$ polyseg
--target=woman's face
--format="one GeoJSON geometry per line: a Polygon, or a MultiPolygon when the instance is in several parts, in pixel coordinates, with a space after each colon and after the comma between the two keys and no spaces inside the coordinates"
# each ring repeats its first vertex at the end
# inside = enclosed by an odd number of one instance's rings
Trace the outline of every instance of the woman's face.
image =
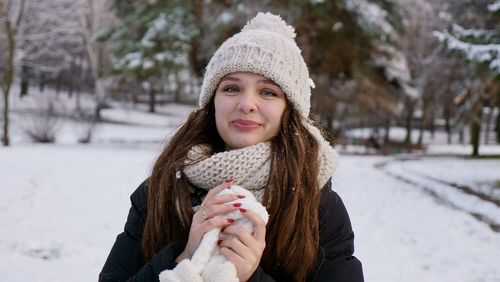
{"type": "Polygon", "coordinates": [[[279,86],[272,81],[261,75],[245,72],[239,72],[226,75],[219,84],[215,94],[215,116],[217,129],[219,134],[227,146],[231,148],[241,148],[269,140],[278,134],[282,116],[287,104],[286,96],[279,86]]]}

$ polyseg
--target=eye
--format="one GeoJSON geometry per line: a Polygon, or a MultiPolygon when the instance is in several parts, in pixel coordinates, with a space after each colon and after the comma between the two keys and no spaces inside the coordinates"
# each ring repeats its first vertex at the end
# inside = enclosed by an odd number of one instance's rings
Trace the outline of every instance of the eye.
{"type": "Polygon", "coordinates": [[[229,85],[222,88],[224,89],[221,89],[225,92],[233,93],[239,91],[239,88],[233,85],[229,85]]]}
{"type": "Polygon", "coordinates": [[[275,91],[268,89],[264,89],[261,91],[261,95],[265,96],[266,97],[277,97],[278,95],[275,91]]]}

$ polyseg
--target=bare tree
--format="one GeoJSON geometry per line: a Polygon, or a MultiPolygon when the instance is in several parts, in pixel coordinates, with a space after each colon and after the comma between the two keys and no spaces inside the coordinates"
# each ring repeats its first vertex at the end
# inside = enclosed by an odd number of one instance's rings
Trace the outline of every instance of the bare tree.
{"type": "Polygon", "coordinates": [[[0,58],[0,62],[5,60],[6,62],[0,69],[3,73],[0,78],[0,85],[3,95],[3,131],[2,142],[4,146],[8,146],[10,144],[9,135],[9,96],[14,77],[14,67],[15,69],[14,59],[16,55],[16,37],[23,18],[23,14],[25,7],[25,0],[18,1],[2,0],[0,3],[0,23],[2,26],[0,29],[0,36],[5,37],[7,40],[0,40],[0,51],[4,48],[6,49],[5,58],[0,58]],[[6,46],[2,46],[2,42],[6,42],[6,46]]]}
{"type": "Polygon", "coordinates": [[[109,66],[109,58],[106,44],[102,43],[96,43],[93,39],[97,32],[107,27],[112,26],[115,20],[107,5],[108,1],[104,0],[82,0],[79,12],[79,17],[80,25],[83,30],[82,34],[84,39],[85,47],[89,62],[89,64],[95,83],[94,93],[96,101],[95,116],[95,120],[100,120],[100,113],[105,104],[106,96],[106,82],[103,70],[109,66]]]}
{"type": "Polygon", "coordinates": [[[5,73],[0,82],[4,98],[4,126],[3,145],[9,145],[8,129],[9,125],[8,115],[9,111],[9,95],[11,87],[18,70],[22,70],[23,81],[25,78],[27,68],[41,74],[45,77],[59,77],[64,70],[69,70],[77,57],[83,57],[85,53],[83,35],[83,30],[79,23],[78,14],[83,1],[55,0],[50,2],[39,0],[6,1],[2,0],[0,4],[0,21],[3,25],[0,34],[7,40],[0,40],[0,50],[5,48],[4,56],[0,58],[0,70],[5,73]],[[1,45],[6,41],[6,46],[1,45]]]}
{"type": "Polygon", "coordinates": [[[407,59],[411,75],[412,84],[418,94],[418,100],[406,100],[407,110],[406,122],[408,127],[406,141],[410,142],[411,123],[414,117],[414,111],[420,107],[420,118],[418,144],[422,144],[423,135],[423,131],[426,124],[433,122],[432,106],[437,98],[437,93],[426,91],[430,76],[434,68],[439,65],[437,62],[442,49],[438,41],[431,33],[442,25],[436,11],[430,2],[423,0],[399,0],[404,18],[403,23],[404,31],[400,39],[401,48],[407,59]]]}

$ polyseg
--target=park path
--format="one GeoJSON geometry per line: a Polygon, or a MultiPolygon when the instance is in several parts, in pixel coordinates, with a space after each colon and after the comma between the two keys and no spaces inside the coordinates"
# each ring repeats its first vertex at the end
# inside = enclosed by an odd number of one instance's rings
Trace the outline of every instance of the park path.
{"type": "MultiPolygon", "coordinates": [[[[377,163],[375,167],[398,180],[409,184],[423,191],[443,204],[449,207],[468,213],[477,220],[488,225],[494,232],[500,232],[500,199],[464,184],[456,183],[446,179],[428,175],[424,173],[409,169],[401,164],[407,161],[417,161],[422,157],[405,157],[403,158],[394,158],[390,160],[377,163]]],[[[463,173],[474,173],[473,170],[463,173]]]]}
{"type": "Polygon", "coordinates": [[[491,224],[473,215],[474,211],[492,220],[500,218],[491,216],[498,211],[498,207],[494,204],[439,182],[429,180],[422,176],[405,171],[400,161],[391,157],[373,156],[341,156],[333,187],[343,199],[350,214],[355,236],[355,255],[362,260],[366,281],[403,281],[407,282],[418,281],[435,282],[442,281],[485,281],[500,282],[500,270],[497,263],[500,259],[500,235],[491,224]]]}

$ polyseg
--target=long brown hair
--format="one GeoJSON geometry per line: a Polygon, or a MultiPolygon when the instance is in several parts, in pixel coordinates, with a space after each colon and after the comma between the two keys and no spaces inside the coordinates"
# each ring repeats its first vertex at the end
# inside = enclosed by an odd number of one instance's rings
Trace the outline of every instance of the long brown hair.
{"type": "MultiPolygon", "coordinates": [[[[266,270],[274,270],[283,269],[290,274],[294,281],[304,281],[315,262],[319,239],[318,209],[320,198],[320,192],[317,180],[319,169],[318,161],[319,144],[304,126],[298,112],[288,104],[281,120],[280,132],[271,141],[271,166],[268,183],[264,195],[263,203],[267,208],[270,215],[266,235],[266,246],[260,265],[266,270]]],[[[191,114],[185,124],[181,126],[163,150],[154,165],[148,183],[147,215],[142,242],[142,248],[145,259],[149,260],[171,240],[187,240],[193,214],[186,177],[176,177],[176,173],[182,171],[187,154],[191,147],[198,144],[210,144],[214,152],[223,151],[224,144],[216,129],[213,96],[211,102],[205,107],[191,114]]]]}

